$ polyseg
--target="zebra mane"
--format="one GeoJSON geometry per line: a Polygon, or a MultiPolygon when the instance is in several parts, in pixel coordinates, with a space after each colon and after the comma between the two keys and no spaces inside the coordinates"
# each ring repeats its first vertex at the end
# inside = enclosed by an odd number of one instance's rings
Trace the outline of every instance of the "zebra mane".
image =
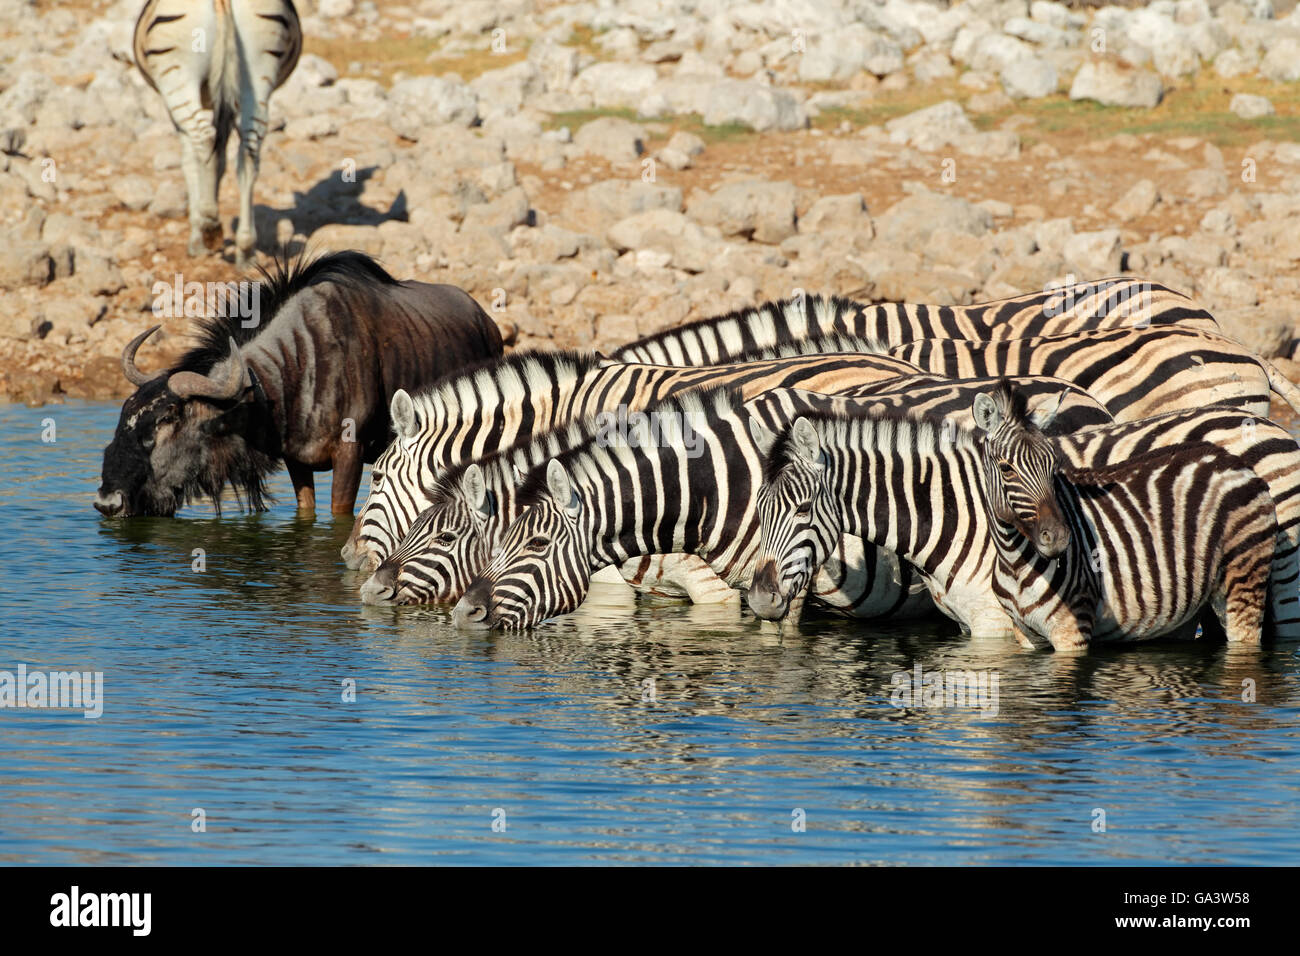
{"type": "Polygon", "coordinates": [[[735,363],[760,361],[823,354],[849,353],[854,354],[885,354],[890,346],[874,339],[835,332],[828,334],[767,347],[752,349],[733,359],[735,363]]]}
{"type": "Polygon", "coordinates": [[[616,353],[637,351],[648,347],[688,336],[692,333],[707,329],[719,330],[730,323],[740,330],[762,329],[772,324],[775,316],[790,317],[805,314],[816,317],[818,326],[827,330],[840,324],[839,319],[847,312],[853,312],[862,308],[861,304],[842,296],[808,295],[802,301],[802,307],[796,304],[801,300],[794,298],[771,300],[757,306],[739,309],[721,315],[699,319],[686,324],[661,330],[620,347],[616,353]]]}
{"type": "MultiPolygon", "coordinates": [[[[673,421],[697,421],[701,418],[711,422],[729,414],[743,416],[745,399],[739,389],[723,386],[706,386],[675,393],[641,409],[629,411],[628,415],[640,413],[663,422],[666,416],[682,416],[673,421]]],[[[642,453],[640,449],[621,443],[604,443],[603,438],[611,427],[611,416],[619,413],[608,411],[597,415],[587,417],[576,426],[581,435],[580,439],[565,450],[552,456],[560,461],[572,475],[577,465],[583,466],[582,470],[607,471],[609,467],[600,459],[609,458],[627,462],[642,453]]],[[[548,460],[529,470],[517,493],[517,503],[521,508],[534,505],[549,495],[546,478],[548,460]]]]}
{"type": "Polygon", "coordinates": [[[596,352],[576,350],[526,350],[513,352],[505,357],[487,359],[445,376],[411,395],[416,404],[431,405],[439,404],[449,408],[459,407],[462,393],[467,389],[477,397],[492,396],[493,406],[500,401],[499,395],[522,396],[535,389],[550,389],[556,382],[579,377],[601,367],[603,360],[596,352]]]}
{"type": "Polygon", "coordinates": [[[177,369],[206,373],[230,356],[229,341],[232,337],[238,347],[251,341],[268,328],[275,316],[293,296],[313,285],[330,282],[364,291],[378,285],[395,285],[399,283],[371,257],[359,251],[341,251],[309,258],[305,250],[295,258],[290,257],[286,247],[274,259],[270,268],[257,266],[262,278],[257,282],[258,322],[251,327],[245,327],[245,317],[236,309],[228,309],[226,315],[209,316],[196,320],[196,344],[182,356],[177,369]]]}
{"type": "Polygon", "coordinates": [[[975,434],[969,429],[954,425],[946,435],[943,420],[914,414],[904,407],[873,405],[863,408],[811,411],[800,414],[780,432],[764,464],[763,482],[770,483],[795,459],[793,440],[794,422],[801,418],[809,420],[817,430],[824,443],[845,448],[860,447],[868,440],[872,447],[902,447],[919,453],[934,452],[945,447],[952,449],[975,449],[975,434]]]}
{"type": "Polygon", "coordinates": [[[579,420],[568,423],[549,431],[523,439],[476,460],[453,465],[440,473],[433,483],[429,496],[434,504],[460,496],[463,477],[470,464],[477,464],[483,472],[490,488],[494,478],[502,478],[507,485],[513,485],[513,468],[521,461],[520,468],[526,476],[538,463],[545,464],[552,458],[590,438],[587,420],[579,420]]]}

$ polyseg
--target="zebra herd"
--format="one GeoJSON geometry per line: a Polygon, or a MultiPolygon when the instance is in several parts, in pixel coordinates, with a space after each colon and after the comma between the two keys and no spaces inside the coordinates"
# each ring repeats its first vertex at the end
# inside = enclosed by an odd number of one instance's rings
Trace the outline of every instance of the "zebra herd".
{"type": "Polygon", "coordinates": [[[393,441],[373,466],[370,492],[342,554],[349,566],[367,571],[362,600],[383,604],[455,603],[452,621],[465,628],[530,627],[579,607],[594,577],[612,570],[639,591],[706,602],[746,599],[759,618],[796,623],[807,601],[862,619],[909,618],[941,611],[968,632],[1063,650],[1085,649],[1091,641],[1213,634],[1244,644],[1300,632],[1300,445],[1267,417],[1272,392],[1300,412],[1300,391],[1267,362],[1223,335],[1213,317],[1180,294],[1141,279],[1110,279],[963,308],[861,303],[805,295],[663,332],[606,354],[518,351],[392,398],[393,441]]]}

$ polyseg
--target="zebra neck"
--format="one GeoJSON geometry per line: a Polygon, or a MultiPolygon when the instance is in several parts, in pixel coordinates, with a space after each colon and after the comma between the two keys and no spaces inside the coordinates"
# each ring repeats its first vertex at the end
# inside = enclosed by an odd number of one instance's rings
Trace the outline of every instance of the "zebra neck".
{"type": "Polygon", "coordinates": [[[941,574],[964,559],[971,547],[988,540],[982,465],[977,451],[968,440],[942,440],[936,429],[917,435],[913,429],[880,429],[867,422],[853,448],[828,449],[828,480],[843,523],[842,531],[893,552],[930,574],[941,574]]]}

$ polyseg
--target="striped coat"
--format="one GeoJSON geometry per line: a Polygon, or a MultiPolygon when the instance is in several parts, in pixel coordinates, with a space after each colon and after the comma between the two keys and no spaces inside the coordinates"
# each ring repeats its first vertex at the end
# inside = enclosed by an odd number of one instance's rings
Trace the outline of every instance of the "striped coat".
{"type": "Polygon", "coordinates": [[[988,514],[997,550],[995,590],[1023,636],[1048,640],[1058,652],[1085,649],[1093,639],[1138,639],[1194,633],[1203,608],[1212,608],[1230,642],[1258,643],[1262,637],[1271,565],[1277,544],[1277,516],[1267,484],[1235,456],[1206,442],[1178,443],[1101,467],[1078,468],[1062,463],[1052,446],[1024,417],[1013,390],[1004,387],[978,399],[975,409],[986,473],[988,514]]]}
{"type": "Polygon", "coordinates": [[[136,22],[133,44],[134,59],[146,81],[163,97],[168,113],[182,139],[182,167],[188,191],[190,230],[188,253],[193,257],[221,246],[221,228],[216,201],[225,166],[226,147],[232,128],[239,132],[238,177],[240,204],[236,246],[237,260],[242,264],[252,255],[256,245],[252,195],[268,124],[270,94],[289,78],[302,50],[302,31],[292,0],[147,0],[136,22]]]}
{"type": "Polygon", "coordinates": [[[1105,405],[1117,422],[1133,421],[1170,411],[1230,405],[1262,418],[1268,416],[1271,391],[1300,412],[1300,391],[1270,363],[1229,339],[1182,326],[1143,329],[1123,329],[995,342],[973,342],[962,340],[921,340],[890,349],[886,353],[909,362],[925,371],[954,378],[997,376],[1055,376],[1084,388],[1105,405]]]}
{"type": "Polygon", "coordinates": [[[394,395],[391,412],[397,436],[372,469],[370,494],[342,554],[350,567],[374,570],[398,543],[418,514],[430,505],[430,494],[441,472],[452,465],[471,461],[540,432],[605,410],[635,410],[669,394],[707,385],[731,385],[751,397],[774,388],[795,387],[830,393],[896,376],[917,374],[915,367],[887,356],[852,353],[788,357],[719,367],[677,368],[611,362],[585,352],[516,352],[501,360],[455,375],[414,396],[402,391],[394,395]]]}
{"type": "Polygon", "coordinates": [[[901,303],[868,305],[837,297],[807,296],[778,301],[666,330],[621,347],[611,355],[616,360],[666,365],[689,366],[730,362],[751,351],[834,334],[846,334],[893,346],[920,339],[952,338],[989,341],[1056,335],[1111,328],[1137,328],[1172,325],[1222,333],[1212,316],[1185,296],[1147,280],[1117,277],[967,306],[941,306],[901,303]]]}

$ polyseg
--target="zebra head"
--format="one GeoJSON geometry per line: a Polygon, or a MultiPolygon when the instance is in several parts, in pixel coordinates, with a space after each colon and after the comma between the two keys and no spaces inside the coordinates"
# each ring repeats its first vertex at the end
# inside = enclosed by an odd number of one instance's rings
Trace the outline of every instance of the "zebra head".
{"type": "Polygon", "coordinates": [[[373,573],[397,546],[416,517],[432,504],[421,480],[422,474],[423,443],[419,441],[423,425],[420,413],[411,397],[405,390],[398,389],[390,402],[390,416],[395,433],[394,439],[372,466],[368,496],[354,523],[352,532],[340,553],[348,567],[373,573]]]}
{"type": "Polygon", "coordinates": [[[990,507],[993,518],[1004,526],[1014,526],[1034,547],[1042,557],[1051,559],[1060,555],[1069,544],[1070,531],[1056,498],[1054,480],[1059,464],[1056,450],[1039,428],[1044,416],[1036,421],[1027,414],[1023,397],[1005,382],[992,392],[977,395],[972,409],[976,425],[984,433],[982,444],[990,507]]]}
{"type": "Polygon", "coordinates": [[[532,627],[552,617],[575,610],[586,596],[591,578],[590,536],[583,527],[584,505],[561,461],[552,458],[546,469],[544,490],[527,487],[520,492],[521,513],[504,534],[499,548],[486,569],[473,581],[453,610],[453,623],[459,627],[476,629],[532,627]]]}
{"type": "Polygon", "coordinates": [[[766,456],[765,479],[756,499],[761,531],[760,546],[747,599],[750,609],[760,618],[776,620],[785,616],[793,599],[808,587],[817,571],[841,538],[842,521],[827,488],[827,456],[815,426],[807,418],[799,417],[780,439],[775,436],[751,416],[750,431],[761,453],[766,456]]]}
{"type": "Polygon", "coordinates": [[[451,601],[464,594],[474,576],[488,564],[492,550],[501,534],[496,495],[488,489],[481,466],[471,462],[453,482],[449,476],[437,501],[419,515],[397,548],[385,559],[361,588],[361,597],[367,603],[408,605],[451,601]]]}

